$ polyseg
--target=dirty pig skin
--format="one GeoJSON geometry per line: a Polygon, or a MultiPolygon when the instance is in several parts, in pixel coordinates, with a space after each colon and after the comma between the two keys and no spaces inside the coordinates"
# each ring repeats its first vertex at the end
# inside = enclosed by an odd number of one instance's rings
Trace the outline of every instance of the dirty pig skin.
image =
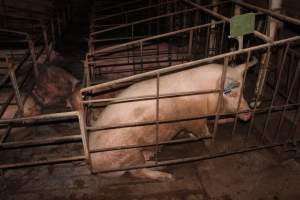
{"type": "MultiPolygon", "coordinates": [[[[223,65],[218,64],[210,64],[163,76],[160,79],[160,95],[164,94],[197,91],[215,90],[220,89],[223,65]]],[[[218,97],[219,93],[211,93],[207,94],[171,98],[159,99],[159,119],[164,120],[188,118],[205,114],[213,114],[217,111],[218,97]]],[[[156,129],[156,125],[151,125],[147,126],[142,126],[96,131],[91,132],[89,136],[90,149],[108,148],[127,145],[146,144],[153,144],[157,141],[155,135],[156,129]]],[[[118,124],[151,121],[156,119],[156,100],[148,100],[146,101],[131,102],[116,104],[112,104],[107,106],[95,121],[91,122],[92,126],[110,126],[118,124]]],[[[146,149],[133,149],[99,152],[91,154],[91,164],[93,171],[98,172],[136,165],[141,165],[150,162],[148,158],[154,155],[155,149],[149,147],[146,149]]],[[[221,112],[236,112],[238,105],[240,94],[241,100],[239,111],[248,111],[249,107],[243,95],[242,87],[243,75],[247,71],[245,63],[234,67],[228,67],[224,85],[226,92],[223,93],[222,98],[221,112]],[[235,85],[234,86],[228,89],[228,85],[235,85]]],[[[169,140],[176,136],[176,134],[182,130],[186,130],[193,133],[196,136],[205,136],[210,135],[207,125],[207,119],[190,121],[184,121],[176,123],[162,124],[159,127],[159,142],[169,140]]],[[[145,80],[132,85],[117,95],[116,98],[126,98],[139,96],[156,95],[156,79],[145,80]]],[[[172,174],[152,169],[144,168],[129,171],[133,176],[160,180],[173,179],[172,174]]],[[[237,115],[241,120],[248,121],[251,117],[250,112],[244,112],[237,115]]],[[[110,176],[120,176],[126,172],[123,171],[117,172],[109,173],[110,176]]],[[[257,59],[253,58],[248,64],[249,68],[257,63],[257,59]]]]}

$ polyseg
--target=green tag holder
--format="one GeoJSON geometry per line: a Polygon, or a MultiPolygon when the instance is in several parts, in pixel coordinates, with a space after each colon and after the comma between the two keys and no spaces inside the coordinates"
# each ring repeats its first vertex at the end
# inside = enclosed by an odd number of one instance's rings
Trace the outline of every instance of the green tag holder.
{"type": "Polygon", "coordinates": [[[246,35],[247,34],[253,33],[255,29],[255,14],[253,13],[248,13],[244,14],[235,16],[230,19],[230,37],[235,38],[246,35]]]}

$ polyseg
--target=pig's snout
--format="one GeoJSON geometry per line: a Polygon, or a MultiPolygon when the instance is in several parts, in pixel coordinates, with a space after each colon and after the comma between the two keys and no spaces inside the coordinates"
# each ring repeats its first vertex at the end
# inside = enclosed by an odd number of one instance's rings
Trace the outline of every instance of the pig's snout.
{"type": "Polygon", "coordinates": [[[246,121],[250,120],[252,115],[250,110],[244,110],[242,114],[241,112],[238,116],[242,121],[246,121]]]}

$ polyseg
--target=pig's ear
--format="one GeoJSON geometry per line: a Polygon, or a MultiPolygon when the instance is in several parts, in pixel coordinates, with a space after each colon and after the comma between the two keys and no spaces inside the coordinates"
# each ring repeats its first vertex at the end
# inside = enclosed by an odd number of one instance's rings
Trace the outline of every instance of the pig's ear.
{"type": "Polygon", "coordinates": [[[241,85],[240,82],[229,78],[227,78],[224,86],[224,94],[227,94],[225,95],[232,93],[232,90],[235,88],[240,86],[241,85]]]}
{"type": "Polygon", "coordinates": [[[252,57],[252,60],[247,63],[249,64],[244,63],[237,66],[236,69],[242,74],[250,68],[254,66],[258,63],[258,61],[256,57],[252,57]],[[247,64],[247,69],[246,67],[247,64]]]}

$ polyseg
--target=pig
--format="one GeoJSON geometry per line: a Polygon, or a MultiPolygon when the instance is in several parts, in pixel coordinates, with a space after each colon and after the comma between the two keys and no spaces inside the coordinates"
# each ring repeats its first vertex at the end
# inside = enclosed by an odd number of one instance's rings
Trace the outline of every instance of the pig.
{"type": "MultiPolygon", "coordinates": [[[[166,75],[160,77],[160,86],[159,90],[160,94],[197,91],[202,90],[215,90],[220,88],[223,65],[213,63],[187,70],[166,75]]],[[[188,118],[205,114],[215,114],[217,110],[218,99],[219,93],[206,94],[159,99],[159,120],[166,120],[188,118]]],[[[156,125],[143,126],[91,131],[89,138],[89,146],[92,151],[101,148],[108,148],[127,145],[146,144],[154,144],[156,141],[156,125]]],[[[156,100],[149,100],[145,101],[130,102],[115,104],[111,104],[106,107],[96,120],[91,122],[91,126],[110,126],[114,125],[139,122],[152,121],[156,119],[156,100]]],[[[93,172],[98,172],[136,165],[141,165],[150,162],[149,157],[153,156],[155,151],[155,147],[142,148],[126,149],[113,151],[95,152],[91,154],[91,165],[93,172]]],[[[235,67],[228,67],[225,82],[225,88],[230,84],[237,86],[222,95],[223,100],[221,107],[221,112],[236,112],[238,107],[239,97],[241,95],[240,111],[249,111],[249,106],[243,96],[241,85],[246,68],[246,64],[241,64],[235,67]]],[[[158,136],[159,142],[170,140],[176,136],[182,129],[191,132],[196,137],[211,136],[207,124],[207,119],[199,119],[201,120],[185,121],[159,125],[159,129],[158,136]]],[[[156,87],[157,82],[155,78],[136,83],[125,89],[115,97],[118,98],[127,98],[148,95],[156,95],[156,87]]],[[[129,171],[134,177],[148,178],[158,180],[169,180],[174,178],[172,174],[154,169],[143,168],[129,171]]],[[[251,117],[250,111],[238,114],[239,118],[244,121],[248,121],[251,117]]],[[[107,174],[111,176],[120,176],[126,172],[124,170],[107,174]]],[[[257,59],[254,58],[247,66],[253,66],[257,63],[257,59]]]]}
{"type": "Polygon", "coordinates": [[[64,100],[68,106],[69,104],[72,109],[72,105],[68,103],[68,99],[71,98],[76,89],[80,88],[78,84],[80,82],[76,78],[69,73],[62,69],[54,66],[50,66],[43,69],[39,71],[39,76],[36,80],[36,83],[26,100],[24,104],[24,108],[23,115],[27,117],[36,115],[41,114],[42,108],[54,105],[64,100]]]}

